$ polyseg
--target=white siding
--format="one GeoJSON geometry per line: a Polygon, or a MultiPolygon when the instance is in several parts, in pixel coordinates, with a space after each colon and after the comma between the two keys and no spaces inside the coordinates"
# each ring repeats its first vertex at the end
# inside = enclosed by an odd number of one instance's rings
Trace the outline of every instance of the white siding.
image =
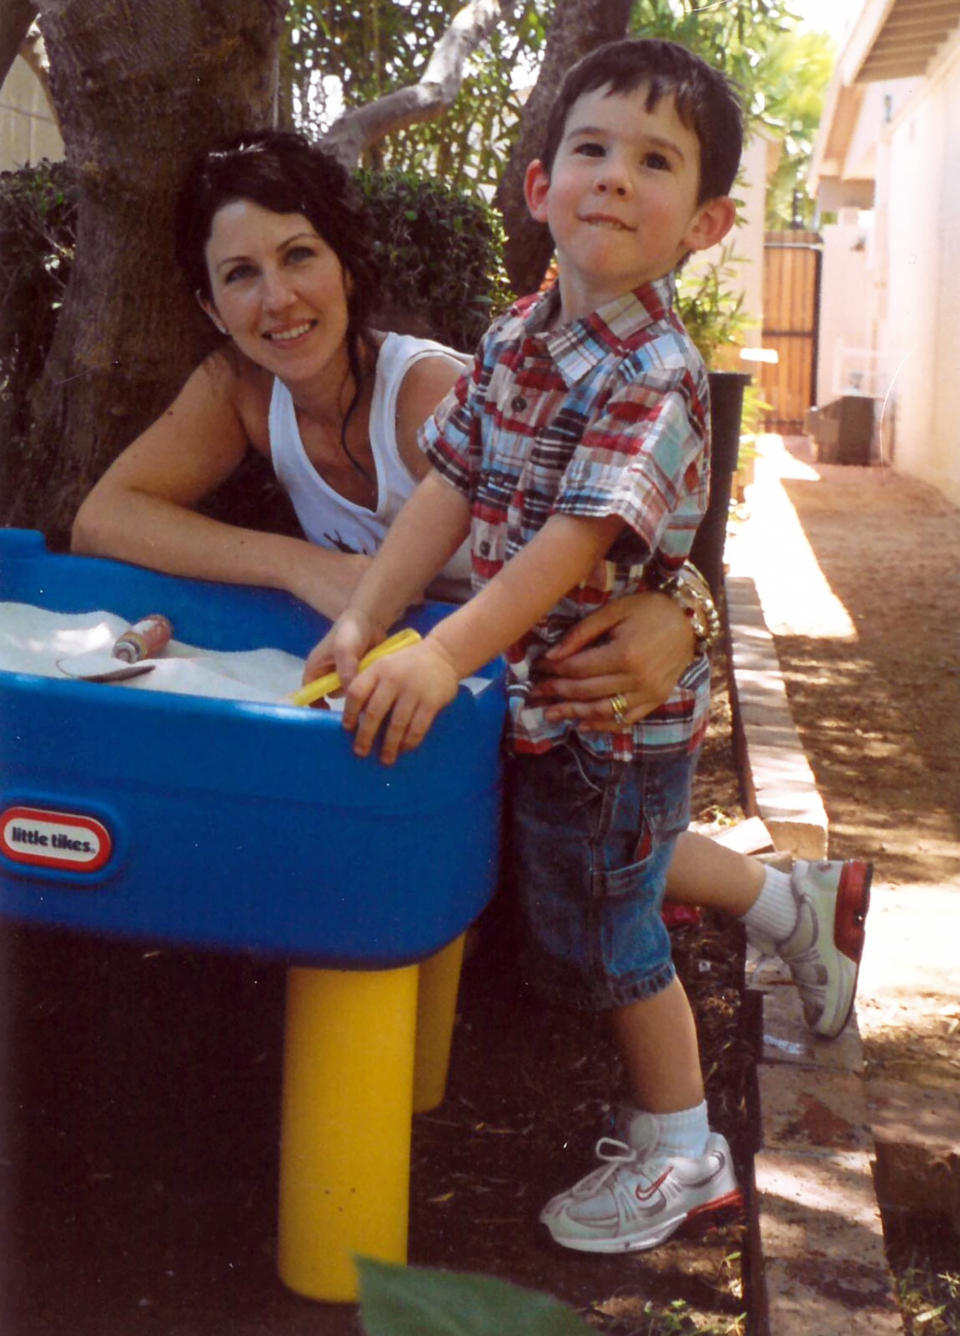
{"type": "Polygon", "coordinates": [[[0,90],[0,170],[10,170],[28,162],[35,163],[44,157],[55,160],[63,156],[62,140],[48,106],[41,86],[30,68],[22,58],[18,56],[0,90]]]}
{"type": "Polygon", "coordinates": [[[878,204],[886,211],[888,294],[881,336],[894,372],[892,391],[894,463],[901,469],[936,486],[952,501],[960,503],[960,248],[960,59],[955,57],[921,92],[892,127],[884,168],[878,175],[878,204]]]}

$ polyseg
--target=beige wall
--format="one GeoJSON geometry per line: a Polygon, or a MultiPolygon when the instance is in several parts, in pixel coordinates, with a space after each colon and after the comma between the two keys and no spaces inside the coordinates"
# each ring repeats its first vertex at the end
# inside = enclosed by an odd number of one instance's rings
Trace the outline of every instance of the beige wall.
{"type": "Polygon", "coordinates": [[[880,401],[878,444],[883,458],[901,470],[935,486],[953,503],[960,505],[960,127],[960,35],[948,38],[923,76],[866,86],[853,125],[825,121],[820,137],[843,162],[828,162],[818,185],[823,202],[835,178],[873,177],[875,206],[866,214],[843,212],[836,226],[826,229],[821,314],[818,401],[824,404],[848,387],[849,371],[860,372],[860,387],[880,401]]]}
{"type": "Polygon", "coordinates": [[[18,56],[0,90],[0,170],[9,170],[29,162],[34,163],[43,158],[60,159],[64,152],[59,131],[51,114],[41,86],[30,68],[22,58],[18,56]]]}
{"type": "Polygon", "coordinates": [[[837,222],[820,228],[823,242],[817,373],[817,403],[823,407],[845,393],[858,392],[877,395],[882,376],[875,347],[875,322],[872,315],[871,291],[874,283],[873,260],[874,245],[873,212],[849,208],[841,211],[837,222]]]}
{"type": "Polygon", "coordinates": [[[734,253],[742,258],[741,278],[744,291],[744,309],[750,316],[756,328],[753,337],[759,342],[759,331],[763,322],[763,281],[766,191],[769,150],[769,141],[758,135],[750,139],[745,148],[742,163],[742,188],[738,184],[734,193],[743,200],[740,225],[733,230],[732,239],[734,253]]]}
{"type": "Polygon", "coordinates": [[[888,288],[880,338],[891,359],[891,399],[893,460],[898,467],[938,487],[951,500],[960,505],[960,275],[960,39],[917,95],[891,125],[885,147],[886,160],[878,177],[878,207],[885,216],[888,288]]]}

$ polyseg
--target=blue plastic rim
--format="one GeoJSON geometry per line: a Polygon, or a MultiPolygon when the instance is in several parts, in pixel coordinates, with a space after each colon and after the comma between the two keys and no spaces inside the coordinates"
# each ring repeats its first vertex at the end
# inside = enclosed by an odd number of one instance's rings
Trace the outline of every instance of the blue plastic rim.
{"type": "MultiPolygon", "coordinates": [[[[336,716],[314,710],[124,690],[123,684],[92,683],[0,671],[0,912],[7,918],[168,943],[264,953],[336,968],[384,968],[425,958],[464,931],[492,896],[498,869],[503,674],[499,663],[485,670],[492,684],[476,696],[465,688],[437,721],[423,746],[391,767],[354,757],[336,716]]],[[[150,610],[170,616],[177,638],[218,651],[272,646],[304,656],[329,625],[308,607],[280,592],[171,577],[119,562],[49,553],[38,532],[0,531],[0,601],[19,601],[66,613],[105,609],[132,620],[150,610]]],[[[405,622],[424,632],[449,609],[427,604],[405,622]]]]}

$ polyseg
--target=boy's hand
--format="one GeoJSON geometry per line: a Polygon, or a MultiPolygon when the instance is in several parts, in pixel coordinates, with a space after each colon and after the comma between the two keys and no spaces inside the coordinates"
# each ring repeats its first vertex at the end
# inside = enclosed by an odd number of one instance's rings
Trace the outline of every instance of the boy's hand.
{"type": "Polygon", "coordinates": [[[423,740],[439,710],[455,698],[459,684],[459,675],[443,649],[429,638],[373,663],[355,678],[347,692],[343,720],[344,728],[355,732],[354,753],[361,757],[368,756],[381,723],[389,715],[380,750],[380,759],[385,765],[393,764],[399,754],[416,748],[423,740]]]}
{"type": "Polygon", "coordinates": [[[347,610],[310,653],[307,659],[302,679],[305,684],[335,668],[345,688],[356,678],[359,660],[385,638],[385,631],[364,614],[347,610]]]}

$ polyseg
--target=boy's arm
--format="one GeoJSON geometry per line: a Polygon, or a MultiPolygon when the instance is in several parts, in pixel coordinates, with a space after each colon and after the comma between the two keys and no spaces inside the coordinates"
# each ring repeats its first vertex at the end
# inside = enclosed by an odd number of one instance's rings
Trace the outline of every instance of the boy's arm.
{"type": "Polygon", "coordinates": [[[623,524],[617,515],[594,520],[556,513],[523,550],[508,562],[484,589],[436,626],[421,643],[375,663],[356,678],[347,692],[343,726],[356,731],[354,749],[357,755],[367,756],[384,717],[390,716],[381,747],[381,760],[390,765],[400,752],[414,749],[423,739],[439,709],[455,696],[458,682],[522,637],[555,603],[583,580],[610,546],[623,524]]]}
{"type": "Polygon", "coordinates": [[[312,651],[307,660],[303,681],[308,682],[334,666],[346,686],[354,679],[360,657],[383,639],[389,626],[402,614],[455,552],[470,529],[470,501],[431,470],[408,499],[387,534],[382,547],[356,587],[347,610],[312,651]]]}
{"type": "Polygon", "coordinates": [[[498,572],[495,578],[467,603],[437,625],[426,639],[437,642],[461,677],[467,676],[522,637],[559,601],[589,575],[598,560],[605,554],[624,525],[617,514],[595,519],[556,513],[550,517],[539,533],[498,572]]]}

